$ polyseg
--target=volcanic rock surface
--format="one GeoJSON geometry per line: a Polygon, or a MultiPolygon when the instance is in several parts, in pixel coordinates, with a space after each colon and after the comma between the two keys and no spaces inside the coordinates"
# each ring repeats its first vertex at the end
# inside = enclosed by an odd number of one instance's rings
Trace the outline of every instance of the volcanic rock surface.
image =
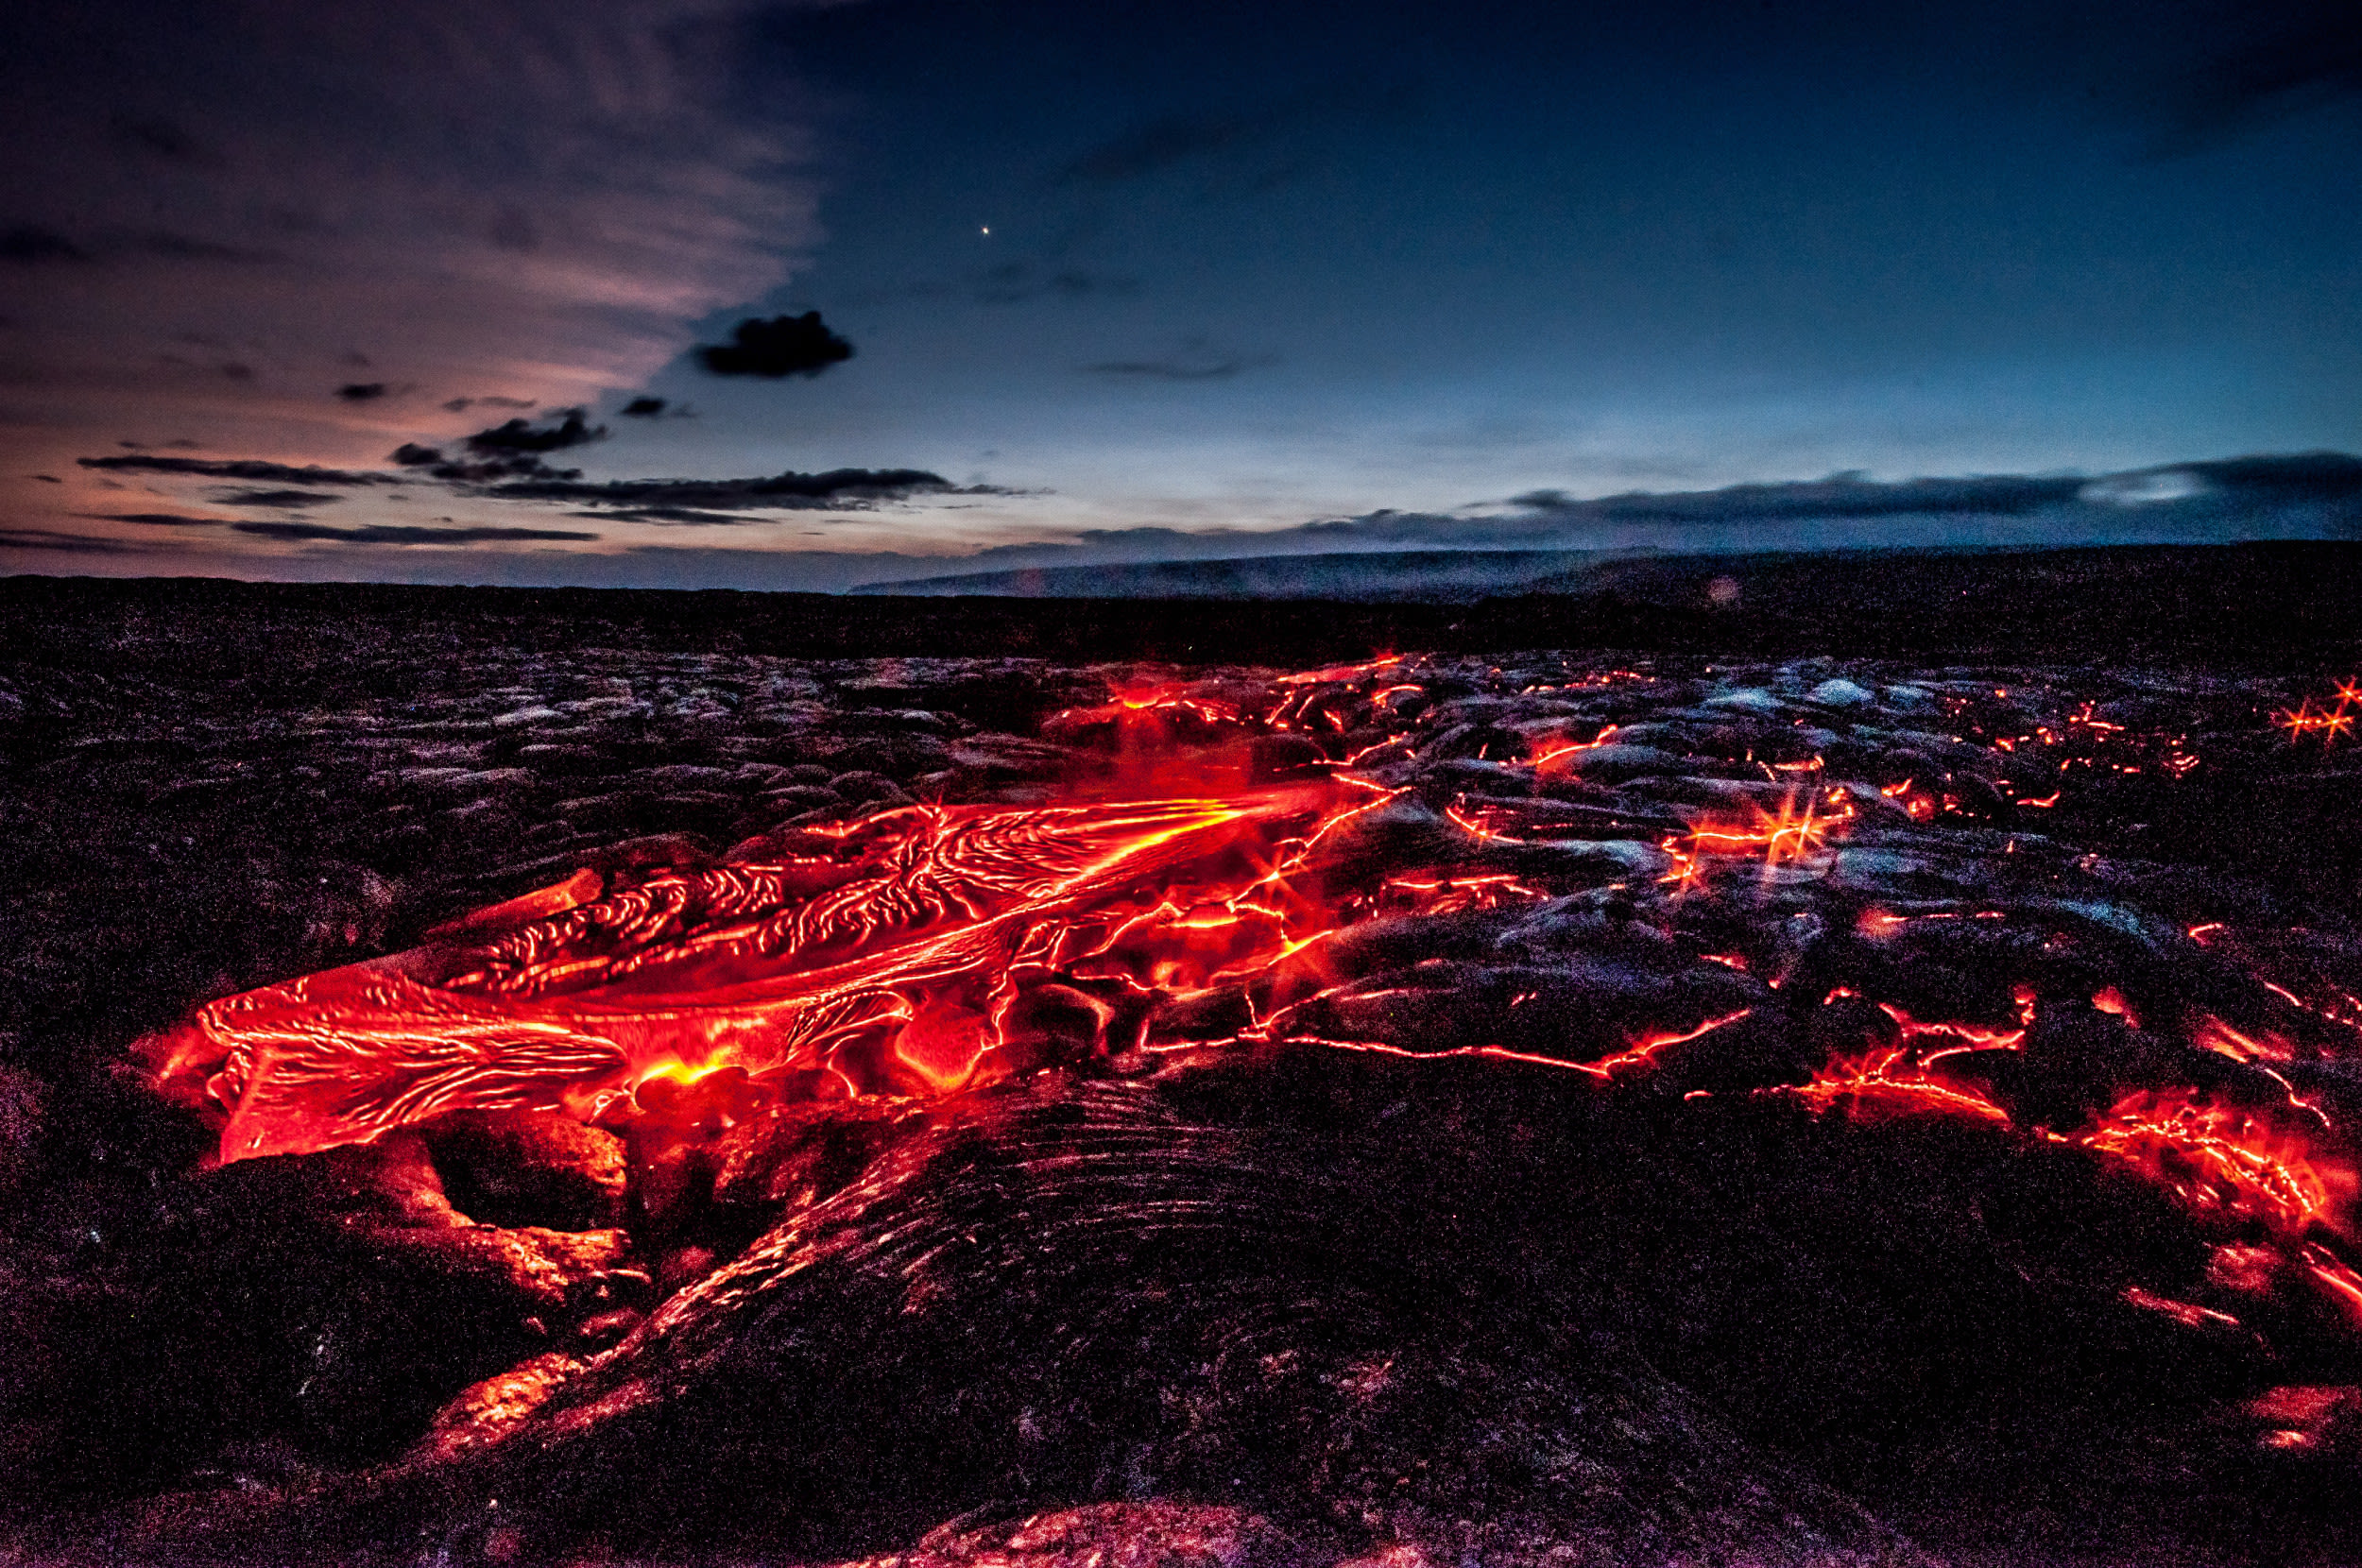
{"type": "MultiPolygon", "coordinates": [[[[270,676],[190,663],[166,624],[76,664],[26,657],[0,672],[7,816],[0,1117],[8,1535],[22,1560],[1075,1563],[2350,1561],[2362,1422],[2362,1249],[2354,1243],[2362,1019],[2353,698],[2322,668],[2011,666],[1538,651],[1411,656],[1325,670],[1062,665],[1017,658],[800,659],[755,653],[388,639],[270,676]],[[1325,827],[1274,842],[1224,907],[1271,915],[1275,943],[1119,978],[1061,954],[1027,974],[973,1071],[950,1080],[648,1072],[604,1108],[454,1103],[311,1151],[218,1163],[224,1105],[163,1095],[141,1054],[214,999],[387,954],[442,951],[624,891],[779,862],[854,823],[1275,790],[1328,792],[1325,827]]],[[[1208,923],[1177,907],[1142,928],[1167,937],[1208,923]]]]}

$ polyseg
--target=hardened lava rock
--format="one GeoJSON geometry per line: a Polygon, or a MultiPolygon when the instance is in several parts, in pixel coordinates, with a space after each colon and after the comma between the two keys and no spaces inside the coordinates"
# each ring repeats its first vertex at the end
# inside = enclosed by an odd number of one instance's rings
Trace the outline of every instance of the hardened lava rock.
{"type": "MultiPolygon", "coordinates": [[[[1043,1078],[909,1115],[885,1149],[842,1188],[791,1213],[743,1255],[669,1302],[618,1347],[577,1368],[538,1362],[495,1382],[405,1462],[253,1520],[222,1551],[345,1551],[415,1528],[463,1559],[499,1551],[556,1561],[591,1538],[665,1560],[726,1560],[761,1543],[816,1560],[893,1547],[950,1519],[1033,1514],[1020,1499],[1108,1498],[1112,1505],[1015,1527],[1044,1561],[1085,1560],[1072,1542],[1103,1536],[1121,1559],[1186,1557],[1181,1535],[1232,1541],[1220,1560],[1651,1564],[1904,1564],[1926,1559],[1853,1504],[1770,1460],[1610,1336],[1590,1331],[1506,1256],[1468,1245],[1446,1218],[1407,1198],[1359,1138],[1197,1120],[1161,1084],[1043,1078]]],[[[976,1548],[954,1530],[907,1561],[955,1560],[976,1548]]]]}

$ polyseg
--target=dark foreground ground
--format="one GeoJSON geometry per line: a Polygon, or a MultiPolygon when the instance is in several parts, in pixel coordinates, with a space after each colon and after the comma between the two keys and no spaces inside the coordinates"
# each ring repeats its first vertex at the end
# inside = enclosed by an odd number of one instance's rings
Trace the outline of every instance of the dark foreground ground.
{"type": "Polygon", "coordinates": [[[2350,551],[2258,547],[1826,576],[1813,594],[1789,562],[1722,611],[1678,583],[1641,597],[1423,606],[1083,605],[16,581],[0,584],[0,1560],[1000,1563],[2340,1562],[2362,1560],[2362,1322],[2306,1263],[2349,1267],[2362,1079],[2362,768],[2350,737],[2272,722],[2331,707],[2358,661],[2350,551]],[[407,946],[454,913],[595,867],[710,866],[779,829],[928,799],[1041,802],[1104,777],[1119,761],[1108,731],[1054,718],[1156,680],[1241,700],[1309,689],[1333,724],[1261,742],[1270,771],[1311,777],[1345,755],[1398,799],[1342,853],[1341,878],[1441,864],[1528,891],[1368,927],[1299,1040],[1091,1061],[946,1099],[762,1107],[679,1133],[690,1153],[545,1116],[453,1118],[355,1149],[201,1168],[209,1134],[126,1067],[129,1044],[214,997],[407,946]],[[2285,1128],[2322,1173],[2323,1217],[2296,1227],[2065,1142],[2130,1094],[2199,1092],[2285,1128]],[[1794,1094],[1835,1052],[1894,1040],[1897,1016],[2024,1038],[1957,1059],[2001,1117],[1814,1110],[1794,1094]],[[1776,806],[1803,778],[1855,808],[1828,844],[1769,870],[1738,855],[1682,880],[1684,833],[1776,806]],[[1570,1062],[1743,1010],[1744,1021],[1608,1076],[1446,1052],[1482,1044],[1570,1062]],[[1280,688],[1279,673],[1387,652],[1417,655],[1387,673],[1280,688]],[[1546,769],[1530,758],[1614,724],[1610,741],[1546,769]]]}

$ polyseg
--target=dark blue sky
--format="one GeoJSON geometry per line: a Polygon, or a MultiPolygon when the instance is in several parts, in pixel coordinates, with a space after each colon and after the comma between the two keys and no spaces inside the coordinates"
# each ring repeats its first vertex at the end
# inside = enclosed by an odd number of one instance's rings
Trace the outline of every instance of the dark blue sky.
{"type": "MultiPolygon", "coordinates": [[[[1537,492],[1573,498],[1822,478],[2125,471],[2249,453],[2362,449],[2362,22],[2330,5],[1459,5],[861,3],[765,9],[701,0],[584,7],[523,0],[308,11],[255,0],[197,18],[129,6],[100,22],[43,5],[0,29],[16,92],[0,195],[0,420],[16,568],[524,580],[839,582],[901,568],[877,557],[1086,539],[1111,555],[1230,548],[1129,529],[1268,532],[1395,509],[1534,541],[1537,492]],[[955,487],[881,484],[765,508],[757,498],[670,509],[433,478],[232,491],[208,464],[252,458],[359,474],[403,441],[450,449],[492,425],[576,404],[611,435],[552,456],[596,481],[923,469],[955,487]],[[720,378],[688,351],[746,318],[811,310],[857,349],[813,377],[720,378]],[[620,418],[632,397],[666,399],[659,418],[620,418]],[[185,452],[144,469],[80,460],[185,452]]],[[[2068,513],[1881,524],[1789,519],[1776,541],[2332,531],[2346,513],[2174,513],[2193,482],[2170,477],[2068,513]]]]}

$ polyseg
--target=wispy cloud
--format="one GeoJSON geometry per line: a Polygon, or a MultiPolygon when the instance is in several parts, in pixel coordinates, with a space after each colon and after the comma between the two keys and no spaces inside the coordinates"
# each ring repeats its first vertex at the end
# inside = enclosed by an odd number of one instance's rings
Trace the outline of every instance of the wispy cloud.
{"type": "Polygon", "coordinates": [[[377,471],[331,469],[314,465],[298,466],[260,459],[210,459],[131,454],[118,456],[82,457],[76,460],[80,468],[95,470],[233,479],[246,481],[354,486],[400,485],[406,482],[400,476],[377,471]]]}
{"type": "Polygon", "coordinates": [[[272,489],[244,489],[214,493],[211,498],[216,504],[300,509],[338,503],[348,498],[334,493],[287,488],[272,489]]]}
{"type": "Polygon", "coordinates": [[[300,521],[245,520],[229,525],[237,533],[277,540],[327,542],[349,545],[452,546],[488,542],[542,541],[591,541],[601,537],[595,533],[538,528],[470,525],[441,527],[421,525],[368,525],[342,527],[300,521]]]}
{"type": "Polygon", "coordinates": [[[1064,181],[1100,184],[1131,181],[1215,155],[1233,152],[1264,140],[1270,134],[1273,117],[1171,114],[1146,121],[1087,150],[1063,168],[1058,176],[1064,181]]]}
{"type": "Polygon", "coordinates": [[[93,259],[87,250],[59,231],[40,225],[17,224],[0,230],[0,263],[26,265],[87,263],[93,259]]]}
{"type": "Polygon", "coordinates": [[[764,0],[389,0],[385,5],[290,8],[264,0],[190,7],[156,0],[0,8],[0,238],[14,376],[51,390],[39,419],[0,418],[1,471],[53,466],[128,418],[195,427],[280,457],[316,452],[333,465],[411,439],[466,434],[405,424],[416,409],[394,389],[509,407],[585,404],[605,387],[633,384],[680,353],[698,316],[766,293],[813,238],[813,189],[793,105],[751,110],[735,95],[741,31],[764,0]],[[192,333],[216,348],[194,359],[173,346],[192,333]]]}
{"type": "Polygon", "coordinates": [[[661,479],[587,482],[557,479],[527,479],[485,486],[480,494],[505,500],[553,502],[618,509],[617,514],[656,521],[727,521],[733,512],[779,510],[849,510],[925,496],[1011,494],[1007,489],[989,486],[955,486],[939,474],[918,469],[842,469],[813,473],[790,472],[749,479],[661,479]]]}
{"type": "Polygon", "coordinates": [[[1256,195],[1278,187],[1303,172],[1324,143],[1339,135],[1365,136],[1374,128],[1400,124],[1419,113],[1421,94],[1407,80],[1390,83],[1340,78],[1315,85],[1304,92],[1225,111],[1185,110],[1155,114],[1089,146],[1056,170],[1053,180],[1061,185],[1109,188],[1195,171],[1215,174],[1214,190],[1256,195]]]}
{"type": "Polygon", "coordinates": [[[234,519],[156,511],[138,511],[134,512],[81,513],[74,515],[89,520],[129,522],[152,526],[198,528],[226,527],[239,520],[234,519]]]}
{"type": "Polygon", "coordinates": [[[32,528],[0,527],[0,548],[47,553],[125,556],[156,554],[162,547],[144,541],[111,537],[80,535],[67,531],[32,528]]]}
{"type": "Polygon", "coordinates": [[[1085,373],[1110,378],[1144,381],[1198,382],[1229,380],[1249,369],[1264,367],[1277,363],[1276,355],[1245,357],[1200,358],[1181,357],[1102,362],[1084,366],[1085,373]]]}

